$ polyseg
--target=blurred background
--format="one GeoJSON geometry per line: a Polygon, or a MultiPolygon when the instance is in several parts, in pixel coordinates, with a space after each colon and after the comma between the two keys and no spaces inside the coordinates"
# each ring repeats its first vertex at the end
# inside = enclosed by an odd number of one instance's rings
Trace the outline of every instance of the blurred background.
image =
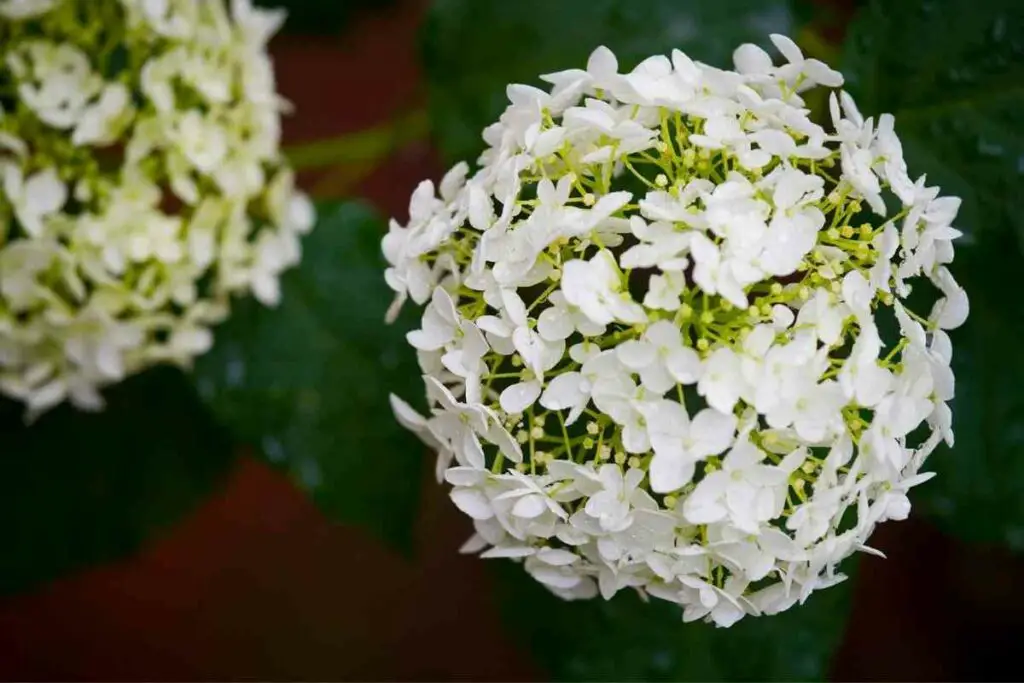
{"type": "MultiPolygon", "coordinates": [[[[153,537],[133,539],[135,554],[40,581],[0,599],[0,677],[9,680],[189,680],[222,679],[307,680],[549,680],[563,676],[673,678],[679,675],[667,657],[686,658],[696,639],[668,654],[604,640],[605,653],[553,654],[545,631],[524,629],[514,603],[533,587],[505,589],[507,569],[456,552],[472,529],[424,467],[409,486],[416,527],[404,547],[382,541],[363,526],[334,522],[301,490],[302,479],[244,448],[225,468],[211,494],[153,537]],[[619,656],[651,660],[637,669],[601,668],[600,659],[619,656]]],[[[285,142],[303,153],[301,144],[370,129],[387,131],[311,164],[299,182],[317,198],[363,197],[383,215],[405,221],[409,194],[421,178],[439,178],[447,161],[476,150],[479,125],[494,113],[467,111],[451,99],[498,63],[509,62],[512,73],[538,74],[526,51],[546,33],[532,29],[511,0],[350,2],[292,2],[293,20],[272,45],[280,90],[297,108],[285,124],[285,142]],[[475,64],[475,72],[437,85],[453,59],[475,64]],[[504,38],[520,30],[521,44],[504,38]]],[[[825,649],[821,675],[833,680],[1015,680],[1024,675],[1017,648],[1024,638],[1024,561],[1010,549],[1024,547],[1024,525],[997,532],[962,530],[957,524],[988,524],[983,515],[960,522],[937,499],[923,502],[926,513],[881,527],[874,542],[889,558],[860,557],[846,601],[827,607],[838,645],[825,649]]],[[[980,59],[954,82],[999,90],[990,96],[1017,112],[984,128],[1008,153],[999,197],[981,197],[984,210],[1022,187],[1024,128],[1020,127],[1022,10],[1019,2],[1003,2],[993,16],[1005,23],[985,30],[989,46],[963,47],[955,32],[971,20],[942,10],[927,9],[933,2],[908,2],[919,15],[888,61],[875,61],[870,79],[898,71],[925,99],[951,75],[927,70],[920,53],[948,48],[962,55],[992,48],[1004,60],[980,59]],[[998,72],[1000,82],[987,85],[986,75],[998,72]]],[[[751,3],[764,31],[795,21],[804,49],[838,63],[847,31],[859,12],[876,12],[871,21],[886,22],[886,2],[868,8],[853,0],[798,2],[792,16],[780,16],[777,2],[751,3]]],[[[951,460],[939,479],[977,477],[965,502],[1018,513],[1024,485],[1011,471],[964,472],[961,460],[951,460]]],[[[93,515],[122,489],[83,468],[42,477],[91,489],[85,516],[93,515]]],[[[42,489],[3,493],[13,534],[49,503],[39,498],[30,509],[11,503],[42,489]]],[[[635,31],[628,0],[617,0],[622,15],[607,30],[635,31]]],[[[699,17],[715,12],[712,0],[687,0],[699,17]]],[[[73,528],[79,540],[99,533],[90,520],[73,528]]],[[[659,48],[663,35],[646,47],[643,33],[630,39],[646,53],[659,48]]],[[[751,640],[739,657],[775,644],[751,640]]],[[[873,82],[881,107],[895,97],[873,82]]],[[[1019,430],[1006,457],[1022,456],[1019,430]]],[[[698,27],[679,25],[680,47],[698,27]]],[[[615,3],[593,1],[593,13],[606,13],[615,3]]],[[[575,66],[594,44],[572,51],[575,66]]],[[[968,105],[964,121],[986,112],[968,105]]],[[[727,55],[736,41],[731,39],[716,51],[727,55]]],[[[966,155],[983,156],[975,141],[966,155]]],[[[791,677],[766,669],[763,677],[791,677]]],[[[697,677],[719,678],[712,668],[697,677]]],[[[983,15],[989,0],[975,0],[983,15]]],[[[1019,340],[1007,352],[1020,355],[1019,340]]]]}

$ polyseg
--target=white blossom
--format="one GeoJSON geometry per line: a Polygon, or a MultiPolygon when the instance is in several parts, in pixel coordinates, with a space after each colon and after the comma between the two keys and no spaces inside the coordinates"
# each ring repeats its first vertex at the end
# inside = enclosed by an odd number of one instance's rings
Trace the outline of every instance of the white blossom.
{"type": "MultiPolygon", "coordinates": [[[[555,594],[566,599],[608,598],[627,588],[681,605],[683,617],[726,627],[747,616],[774,615],[843,580],[841,561],[866,545],[877,524],[909,515],[908,489],[928,479],[919,470],[941,439],[952,443],[953,350],[947,333],[968,316],[968,298],[950,271],[958,201],[910,177],[891,115],[865,119],[848,93],[830,93],[831,129],[812,122],[802,96],[813,87],[839,88],[843,77],[781,35],[770,38],[786,62],[778,66],[760,46],[740,46],[730,72],[696,62],[681,52],[651,57],[624,74],[610,49],[597,48],[585,67],[544,75],[551,90],[511,85],[507,111],[483,133],[489,147],[474,174],[462,163],[436,188],[427,181],[413,193],[408,226],[393,225],[383,241],[388,282],[397,294],[392,316],[407,298],[426,306],[422,327],[408,337],[421,355],[431,415],[422,417],[395,399],[396,418],[434,449],[456,505],[474,519],[476,533],[466,546],[484,557],[511,558],[555,594]],[[930,311],[910,310],[905,298],[922,275],[940,293],[930,311]],[[900,331],[882,321],[894,313],[900,331]]],[[[45,269],[47,253],[21,255],[45,269]]],[[[11,289],[31,293],[32,281],[18,281],[11,289]]]]}
{"type": "Polygon", "coordinates": [[[246,1],[120,0],[113,15],[106,4],[77,0],[0,0],[0,17],[15,28],[0,48],[0,64],[19,106],[0,118],[0,235],[0,391],[23,401],[31,417],[67,399],[84,410],[102,408],[100,389],[158,362],[188,365],[212,345],[212,327],[229,315],[232,296],[250,293],[267,306],[279,303],[281,273],[301,260],[299,236],[310,230],[315,219],[310,201],[297,191],[279,149],[282,101],[276,92],[265,43],[284,18],[279,12],[257,9],[246,1]],[[108,74],[112,61],[129,71],[108,74]],[[106,25],[120,15],[124,24],[106,25]]]}
{"type": "Polygon", "coordinates": [[[697,463],[710,455],[716,455],[728,448],[735,434],[736,419],[731,413],[722,413],[712,408],[704,409],[690,420],[684,407],[674,401],[662,400],[645,407],[644,414],[654,455],[650,464],[650,484],[653,492],[666,493],[679,489],[691,480],[697,463]]]}
{"type": "Polygon", "coordinates": [[[646,322],[646,315],[641,305],[631,300],[627,292],[622,291],[621,275],[613,257],[607,250],[601,250],[591,261],[573,260],[563,266],[562,291],[568,303],[577,307],[595,324],[606,325],[614,321],[633,323],[646,322]]]}
{"type": "Polygon", "coordinates": [[[759,533],[761,525],[779,516],[783,510],[788,473],[778,466],[762,464],[765,454],[748,440],[742,440],[735,445],[722,460],[722,468],[707,475],[687,498],[683,507],[683,513],[687,520],[694,524],[708,524],[718,522],[728,518],[736,530],[755,535],[759,533]]]}

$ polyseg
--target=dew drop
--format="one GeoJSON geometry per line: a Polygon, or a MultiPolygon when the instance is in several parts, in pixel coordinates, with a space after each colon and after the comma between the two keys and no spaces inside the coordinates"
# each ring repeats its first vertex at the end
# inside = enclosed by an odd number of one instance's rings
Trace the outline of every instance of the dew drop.
{"type": "Polygon", "coordinates": [[[379,360],[382,367],[388,369],[396,369],[399,363],[399,355],[396,353],[394,348],[390,347],[385,349],[383,353],[380,354],[379,360]]]}
{"type": "Polygon", "coordinates": [[[321,403],[321,397],[319,392],[311,389],[305,389],[298,394],[296,402],[298,411],[306,415],[312,415],[320,409],[321,403]]]}
{"type": "Polygon", "coordinates": [[[671,37],[671,42],[679,44],[684,44],[693,40],[698,34],[697,27],[691,18],[684,15],[679,15],[675,19],[668,22],[664,29],[667,36],[671,37]]]}
{"type": "Polygon", "coordinates": [[[672,667],[674,660],[672,653],[664,650],[659,650],[652,655],[652,666],[656,669],[662,671],[669,671],[672,667]]]}
{"type": "Polygon", "coordinates": [[[197,383],[197,391],[202,398],[208,400],[213,398],[216,392],[214,383],[209,378],[202,378],[197,383]]]}
{"type": "Polygon", "coordinates": [[[226,381],[229,387],[239,387],[244,381],[246,373],[246,366],[241,357],[233,357],[228,360],[225,370],[226,381]]]}
{"type": "Polygon", "coordinates": [[[1024,528],[1020,527],[1008,528],[1005,535],[1006,543],[1013,550],[1019,551],[1019,550],[1024,549],[1024,528]]]}
{"type": "Polygon", "coordinates": [[[785,32],[787,27],[792,23],[790,13],[785,5],[781,3],[774,3],[769,5],[767,11],[748,13],[746,23],[754,35],[767,35],[773,33],[785,32]]]}
{"type": "Polygon", "coordinates": [[[1006,445],[1017,446],[1024,443],[1024,424],[1017,422],[1013,422],[1003,433],[1003,439],[1006,445]]]}
{"type": "Polygon", "coordinates": [[[322,483],[322,471],[318,463],[313,458],[308,458],[303,460],[299,463],[298,474],[300,481],[308,488],[318,488],[322,483]]]}
{"type": "Polygon", "coordinates": [[[267,436],[262,439],[261,445],[263,452],[270,461],[277,463],[284,462],[286,455],[285,450],[282,444],[276,437],[267,436]]]}
{"type": "Polygon", "coordinates": [[[984,139],[979,139],[978,144],[978,150],[981,155],[986,156],[1000,157],[1005,153],[1005,148],[1001,145],[997,143],[988,141],[984,139]]]}
{"type": "Polygon", "coordinates": [[[938,515],[944,517],[950,517],[955,511],[955,504],[951,498],[944,496],[939,496],[932,500],[932,510],[938,515]]]}
{"type": "Polygon", "coordinates": [[[992,38],[997,41],[1001,41],[1005,35],[1006,29],[1006,21],[1005,17],[1001,16],[994,21],[992,28],[992,38]]]}

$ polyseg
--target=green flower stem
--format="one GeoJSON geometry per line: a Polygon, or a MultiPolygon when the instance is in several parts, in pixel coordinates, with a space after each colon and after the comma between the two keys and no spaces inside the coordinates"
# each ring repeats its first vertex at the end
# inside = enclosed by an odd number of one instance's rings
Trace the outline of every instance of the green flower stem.
{"type": "Polygon", "coordinates": [[[284,153],[292,167],[298,171],[355,163],[378,163],[396,150],[412,142],[425,138],[428,131],[428,119],[425,110],[417,109],[378,126],[339,136],[286,147],[284,153]]]}

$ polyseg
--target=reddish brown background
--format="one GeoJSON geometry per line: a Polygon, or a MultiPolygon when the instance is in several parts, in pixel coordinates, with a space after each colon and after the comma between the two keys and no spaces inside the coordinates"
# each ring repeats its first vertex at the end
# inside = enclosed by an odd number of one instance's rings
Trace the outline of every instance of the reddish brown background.
{"type": "MultiPolygon", "coordinates": [[[[0,603],[0,676],[4,679],[180,680],[217,679],[536,680],[545,676],[500,628],[483,562],[456,554],[470,527],[431,480],[424,480],[416,559],[403,559],[357,529],[329,523],[286,479],[250,458],[242,458],[223,491],[136,557],[56,582],[32,594],[0,603]]],[[[957,546],[918,520],[886,525],[875,540],[891,559],[863,558],[857,583],[854,615],[832,673],[834,679],[889,680],[1012,677],[1019,674],[1014,649],[1022,633],[1021,564],[997,552],[957,546]]],[[[362,19],[343,40],[282,39],[274,45],[280,85],[301,113],[286,124],[286,138],[293,143],[356,130],[384,121],[423,98],[414,41],[423,2],[398,2],[392,11],[362,19]]],[[[402,217],[411,188],[422,178],[439,176],[441,168],[425,143],[404,148],[354,188],[388,214],[402,217]]],[[[305,176],[306,187],[337,188],[337,181],[305,176]]]]}

